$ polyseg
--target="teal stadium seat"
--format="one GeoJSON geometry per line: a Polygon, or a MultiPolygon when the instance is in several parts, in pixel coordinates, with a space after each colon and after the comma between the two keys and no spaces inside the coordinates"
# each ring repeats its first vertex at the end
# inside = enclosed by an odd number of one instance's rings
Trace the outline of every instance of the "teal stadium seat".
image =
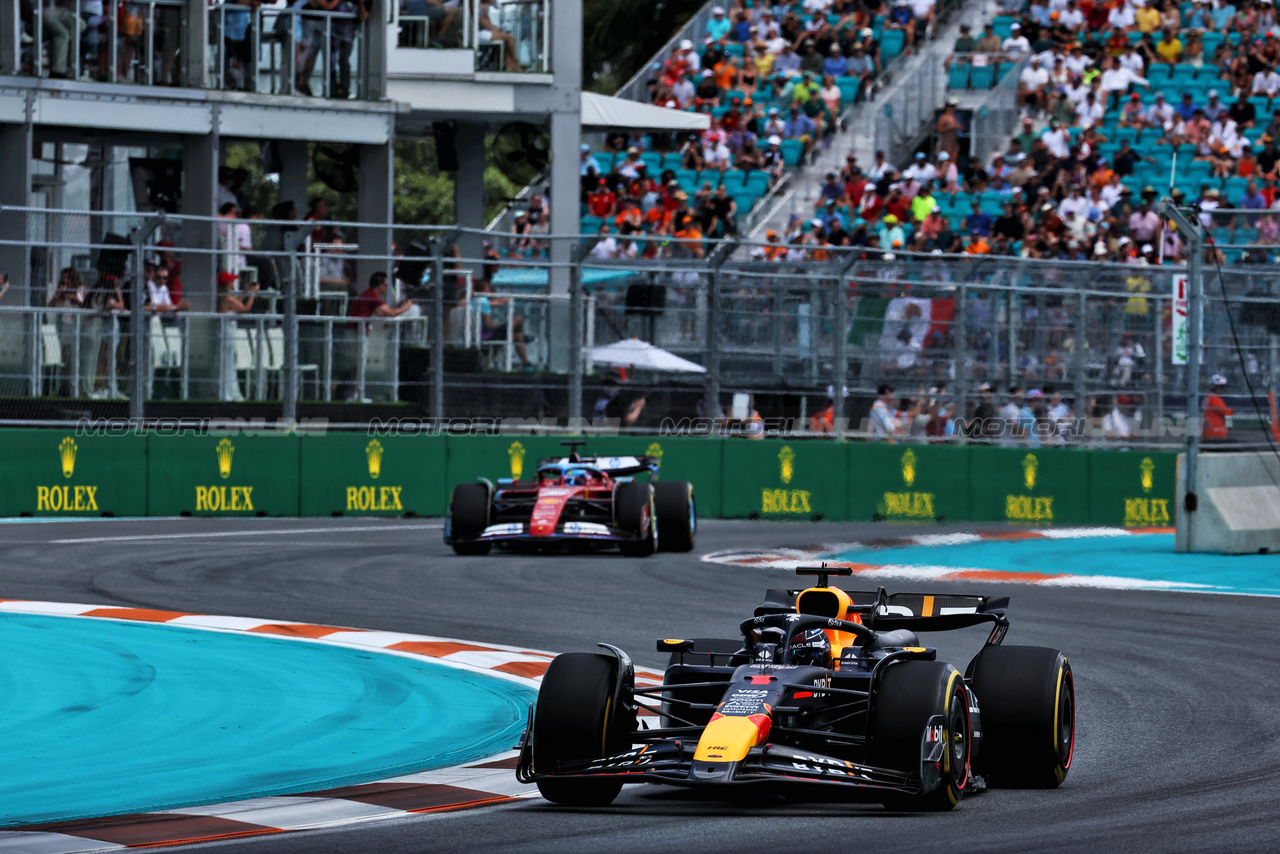
{"type": "Polygon", "coordinates": [[[905,36],[903,30],[892,29],[888,29],[884,31],[880,44],[881,58],[883,64],[899,55],[902,51],[905,44],[905,36]]]}
{"type": "Polygon", "coordinates": [[[781,143],[780,148],[783,154],[784,162],[787,166],[795,166],[799,164],[801,156],[803,152],[803,144],[797,139],[784,139],[781,143]]]}
{"type": "Polygon", "coordinates": [[[955,89],[965,89],[969,87],[970,64],[966,63],[958,63],[952,65],[948,70],[948,88],[955,89]]]}
{"type": "Polygon", "coordinates": [[[990,89],[994,81],[994,68],[990,65],[985,66],[974,66],[971,71],[970,84],[970,88],[977,89],[990,89]]]}
{"type": "Polygon", "coordinates": [[[580,221],[580,234],[587,235],[593,235],[598,233],[603,221],[601,218],[593,216],[583,216],[580,221]]]}
{"type": "Polygon", "coordinates": [[[995,16],[992,21],[995,34],[1001,38],[1002,40],[1009,37],[1012,31],[1011,27],[1015,20],[1012,16],[995,16]]]}
{"type": "Polygon", "coordinates": [[[721,174],[719,170],[713,169],[708,170],[703,170],[698,173],[697,185],[700,190],[704,183],[710,183],[713,190],[721,184],[721,174]]]}
{"type": "Polygon", "coordinates": [[[612,151],[595,151],[592,155],[596,160],[602,174],[608,174],[611,170],[615,155],[612,151]]]}
{"type": "Polygon", "coordinates": [[[746,179],[746,173],[740,170],[732,169],[734,170],[727,170],[722,177],[721,183],[725,186],[727,191],[731,194],[744,188],[746,179]]]}

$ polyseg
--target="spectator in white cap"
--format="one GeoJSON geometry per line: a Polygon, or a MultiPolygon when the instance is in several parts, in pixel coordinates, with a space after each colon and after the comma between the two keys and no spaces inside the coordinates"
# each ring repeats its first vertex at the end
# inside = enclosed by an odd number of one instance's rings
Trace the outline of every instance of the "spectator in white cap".
{"type": "Polygon", "coordinates": [[[681,41],[680,46],[683,60],[690,71],[697,75],[702,69],[701,61],[701,56],[691,40],[686,39],[681,41]]]}
{"type": "Polygon", "coordinates": [[[938,187],[945,191],[954,192],[958,189],[958,168],[947,151],[942,151],[937,154],[935,168],[937,175],[936,180],[938,187]]]}
{"type": "Polygon", "coordinates": [[[715,6],[712,10],[712,16],[707,25],[706,32],[707,37],[717,42],[725,39],[728,35],[732,27],[731,23],[725,15],[725,9],[721,6],[715,6]]]}
{"type": "Polygon", "coordinates": [[[1029,115],[1034,116],[1047,107],[1047,101],[1050,78],[1049,72],[1044,68],[1039,56],[1032,56],[1029,63],[1020,73],[1018,83],[1018,100],[1027,110],[1029,115]]]}
{"type": "Polygon", "coordinates": [[[580,177],[599,176],[599,166],[595,159],[591,155],[591,146],[583,142],[580,146],[580,177]]]}
{"type": "Polygon", "coordinates": [[[1223,114],[1227,112],[1226,106],[1220,101],[1218,90],[1214,89],[1208,91],[1208,102],[1201,107],[1204,110],[1205,116],[1210,122],[1217,122],[1223,114]]]}
{"type": "Polygon", "coordinates": [[[1210,381],[1210,393],[1206,396],[1203,404],[1204,422],[1202,437],[1207,440],[1227,440],[1230,425],[1229,420],[1234,413],[1232,409],[1226,405],[1221,396],[1227,385],[1227,378],[1220,374],[1214,374],[1210,381]]]}
{"type": "Polygon", "coordinates": [[[1025,36],[1022,35],[1020,24],[1015,22],[1011,27],[1011,35],[1003,41],[1001,47],[1001,51],[1012,59],[1016,59],[1030,51],[1030,43],[1025,36]]]}

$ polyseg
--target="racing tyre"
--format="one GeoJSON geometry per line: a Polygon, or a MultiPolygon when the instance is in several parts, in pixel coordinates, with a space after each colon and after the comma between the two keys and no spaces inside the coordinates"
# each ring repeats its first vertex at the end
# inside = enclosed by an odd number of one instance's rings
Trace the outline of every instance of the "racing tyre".
{"type": "Polygon", "coordinates": [[[696,508],[692,484],[687,482],[672,481],[654,483],[654,503],[661,550],[673,552],[689,552],[695,547],[696,531],[696,508]]]}
{"type": "MultiPolygon", "coordinates": [[[[560,763],[573,760],[594,759],[624,750],[630,746],[630,734],[636,724],[619,708],[613,707],[617,697],[618,665],[614,656],[592,653],[567,653],[556,657],[547,670],[538,694],[532,731],[533,766],[536,773],[553,772],[560,763]]],[[[616,798],[622,787],[622,781],[603,778],[537,780],[537,785],[543,797],[557,804],[579,807],[607,806],[616,798]]]]}
{"type": "Polygon", "coordinates": [[[892,810],[915,811],[946,811],[957,805],[969,787],[972,752],[972,723],[962,674],[950,664],[935,661],[909,660],[888,667],[880,681],[874,714],[873,741],[869,765],[919,774],[921,770],[922,738],[931,717],[942,716],[944,749],[939,772],[941,785],[920,797],[894,796],[883,799],[884,805],[892,810]]]}
{"type": "Polygon", "coordinates": [[[1070,664],[1062,653],[1056,649],[1026,646],[989,646],[984,647],[970,666],[971,687],[978,700],[982,723],[983,737],[977,767],[992,786],[1018,788],[1054,788],[1062,783],[1071,767],[1074,748],[1075,712],[1073,677],[1070,664]]]}
{"type": "MultiPolygon", "coordinates": [[[[490,505],[489,488],[483,483],[463,483],[455,486],[452,497],[446,533],[447,537],[457,539],[469,539],[479,537],[488,525],[490,505]]],[[[490,552],[492,544],[488,542],[453,542],[452,547],[457,555],[485,555],[490,552]]]]}
{"type": "Polygon", "coordinates": [[[638,541],[620,543],[620,550],[625,555],[635,557],[648,557],[656,550],[658,537],[657,525],[654,512],[654,492],[651,484],[631,481],[619,484],[615,494],[615,515],[617,526],[625,531],[641,536],[638,541]]]}

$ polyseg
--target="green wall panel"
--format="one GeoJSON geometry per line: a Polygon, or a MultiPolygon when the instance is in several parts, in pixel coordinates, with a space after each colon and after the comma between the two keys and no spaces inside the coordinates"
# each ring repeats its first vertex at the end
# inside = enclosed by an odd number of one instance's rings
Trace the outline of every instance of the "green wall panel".
{"type": "Polygon", "coordinates": [[[848,445],[831,441],[796,441],[729,439],[724,441],[722,515],[729,517],[756,515],[766,518],[803,520],[820,516],[827,519],[839,520],[848,519],[848,445]]]}
{"type": "Polygon", "coordinates": [[[939,517],[954,520],[968,519],[970,510],[969,477],[969,456],[967,448],[936,445],[861,443],[849,445],[849,518],[855,520],[883,519],[904,521],[931,521],[939,517]]]}
{"type": "Polygon", "coordinates": [[[1176,453],[1121,450],[1121,451],[1089,451],[1090,487],[1090,523],[1097,525],[1132,527],[1173,527],[1176,495],[1176,453]]]}
{"type": "Polygon", "coordinates": [[[970,460],[971,520],[976,521],[1005,521],[1036,524],[1089,524],[1089,475],[1088,452],[1080,450],[975,446],[969,449],[970,460]]]}
{"type": "Polygon", "coordinates": [[[147,458],[145,437],[134,434],[114,436],[77,435],[75,430],[5,430],[0,448],[0,483],[0,516],[28,514],[39,516],[75,515],[80,516],[141,516],[147,514],[147,458]]]}
{"type": "Polygon", "coordinates": [[[295,435],[150,435],[147,445],[149,457],[149,511],[151,515],[298,515],[300,511],[299,496],[299,437],[295,435]]]}
{"type": "Polygon", "coordinates": [[[301,436],[300,441],[300,502],[302,516],[351,515],[440,515],[445,512],[447,497],[443,484],[445,478],[446,440],[442,437],[418,436],[373,436],[357,433],[330,433],[324,436],[301,436]]]}

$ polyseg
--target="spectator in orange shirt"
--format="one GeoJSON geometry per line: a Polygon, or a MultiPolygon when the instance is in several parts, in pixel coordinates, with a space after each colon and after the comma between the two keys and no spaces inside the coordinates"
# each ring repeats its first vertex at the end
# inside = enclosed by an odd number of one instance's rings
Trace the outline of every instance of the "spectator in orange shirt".
{"type": "Polygon", "coordinates": [[[971,233],[970,239],[964,250],[966,254],[979,255],[989,254],[991,250],[989,244],[979,230],[975,229],[971,233]]]}
{"type": "Polygon", "coordinates": [[[1227,381],[1223,375],[1214,375],[1211,379],[1211,389],[1203,404],[1204,422],[1202,438],[1206,440],[1225,440],[1228,435],[1228,427],[1226,419],[1234,414],[1232,409],[1228,408],[1220,395],[1225,389],[1227,381]]]}

